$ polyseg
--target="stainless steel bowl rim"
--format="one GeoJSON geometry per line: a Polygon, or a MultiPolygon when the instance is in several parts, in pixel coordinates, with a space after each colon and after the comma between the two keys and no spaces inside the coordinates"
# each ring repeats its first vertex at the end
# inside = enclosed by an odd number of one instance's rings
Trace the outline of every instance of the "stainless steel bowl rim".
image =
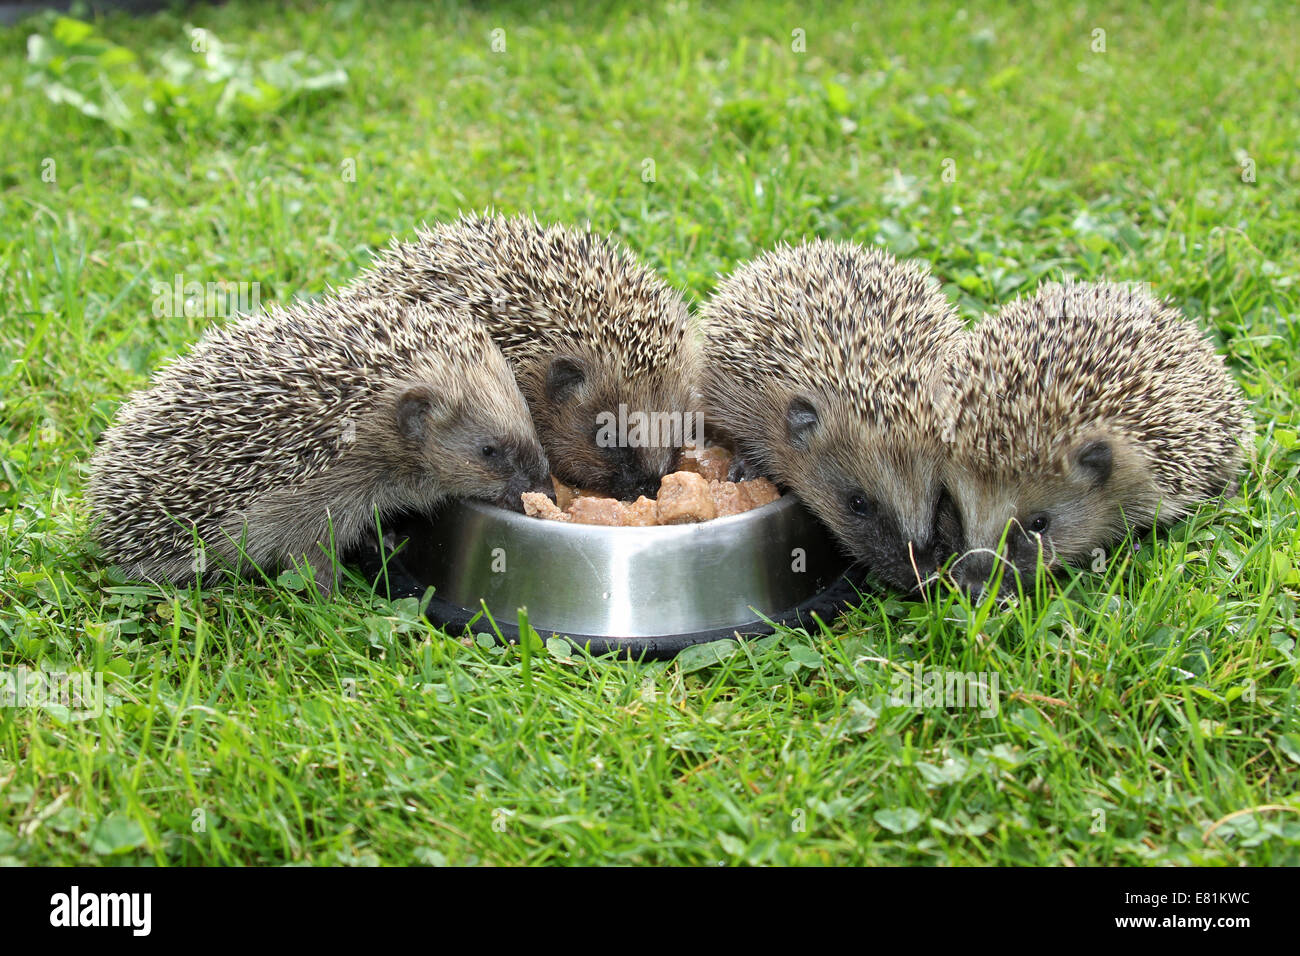
{"type": "Polygon", "coordinates": [[[427,545],[426,579],[440,599],[467,609],[485,603],[494,618],[514,621],[521,606],[527,608],[530,625],[540,632],[631,639],[711,632],[777,617],[808,600],[838,580],[849,561],[827,531],[792,494],[744,513],[697,523],[646,527],[587,525],[541,519],[478,502],[456,501],[434,516],[427,545]]]}
{"type": "Polygon", "coordinates": [[[616,534],[634,533],[639,535],[661,533],[663,537],[670,538],[693,529],[723,527],[746,520],[757,520],[780,509],[787,509],[802,504],[793,493],[786,493],[777,499],[755,508],[733,515],[722,516],[703,521],[664,525],[640,526],[618,526],[546,519],[510,510],[487,502],[465,499],[457,502],[468,509],[488,515],[508,525],[519,523],[526,527],[542,522],[550,532],[589,535],[593,532],[616,534]]]}

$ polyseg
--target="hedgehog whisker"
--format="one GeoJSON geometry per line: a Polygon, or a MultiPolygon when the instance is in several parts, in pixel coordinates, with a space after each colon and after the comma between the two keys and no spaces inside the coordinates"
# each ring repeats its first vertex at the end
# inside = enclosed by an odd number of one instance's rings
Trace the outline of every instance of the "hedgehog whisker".
{"type": "Polygon", "coordinates": [[[968,557],[980,554],[987,554],[993,557],[996,561],[1000,561],[1014,572],[1015,568],[1014,563],[1002,554],[997,549],[991,548],[982,547],[978,548],[971,548],[959,555],[950,567],[954,568],[968,557]]]}
{"type": "Polygon", "coordinates": [[[930,585],[948,578],[951,585],[955,586],[955,580],[943,570],[937,570],[927,576],[922,583],[922,589],[923,593],[926,586],[930,585]]]}

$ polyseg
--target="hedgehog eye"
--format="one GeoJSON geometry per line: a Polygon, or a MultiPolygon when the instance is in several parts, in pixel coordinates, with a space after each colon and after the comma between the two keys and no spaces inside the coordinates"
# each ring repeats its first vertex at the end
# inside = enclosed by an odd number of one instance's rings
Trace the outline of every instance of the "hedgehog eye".
{"type": "Polygon", "coordinates": [[[480,450],[482,457],[489,459],[496,457],[498,453],[498,448],[494,445],[488,444],[483,446],[480,450]]]}
{"type": "Polygon", "coordinates": [[[861,517],[867,517],[871,515],[873,510],[869,501],[863,494],[857,493],[850,495],[848,501],[848,508],[852,513],[861,517]]]}
{"type": "Polygon", "coordinates": [[[1029,532],[1035,534],[1042,534],[1046,532],[1050,524],[1050,517],[1045,511],[1031,515],[1025,524],[1029,532]]]}

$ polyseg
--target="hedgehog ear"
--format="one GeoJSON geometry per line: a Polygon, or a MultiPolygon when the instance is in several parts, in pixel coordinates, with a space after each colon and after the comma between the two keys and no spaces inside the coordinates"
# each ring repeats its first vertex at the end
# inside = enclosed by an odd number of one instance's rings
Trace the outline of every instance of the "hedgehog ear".
{"type": "Polygon", "coordinates": [[[558,404],[565,403],[585,383],[587,376],[587,367],[579,359],[568,356],[561,356],[553,360],[547,370],[545,389],[548,398],[558,404]]]}
{"type": "Polygon", "coordinates": [[[432,422],[445,416],[447,409],[442,396],[428,385],[418,385],[406,389],[398,399],[396,415],[399,433],[409,441],[419,443],[424,439],[428,425],[432,422]]]}
{"type": "Polygon", "coordinates": [[[1109,442],[1102,440],[1098,440],[1089,443],[1082,447],[1076,457],[1077,464],[1090,478],[1094,485],[1100,486],[1107,482],[1112,472],[1113,466],[1113,452],[1109,442]]]}
{"type": "Polygon", "coordinates": [[[786,414],[787,438],[791,445],[798,448],[807,448],[820,423],[818,411],[810,399],[796,395],[789,403],[786,414]]]}

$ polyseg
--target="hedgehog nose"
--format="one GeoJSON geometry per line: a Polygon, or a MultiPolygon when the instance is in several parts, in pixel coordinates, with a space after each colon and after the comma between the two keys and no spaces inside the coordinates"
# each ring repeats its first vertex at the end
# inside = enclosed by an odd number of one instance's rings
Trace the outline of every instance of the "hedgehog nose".
{"type": "Polygon", "coordinates": [[[632,468],[624,468],[619,470],[611,484],[611,493],[613,497],[625,500],[631,500],[641,496],[653,498],[657,495],[661,480],[661,476],[654,474],[649,474],[643,470],[632,468]]]}
{"type": "Polygon", "coordinates": [[[515,496],[525,493],[541,493],[555,501],[555,488],[548,475],[544,478],[540,478],[530,470],[521,469],[516,471],[507,486],[507,494],[515,496]]]}
{"type": "Polygon", "coordinates": [[[972,573],[963,573],[956,576],[957,584],[967,595],[973,601],[979,601],[983,597],[988,585],[988,580],[986,576],[972,573]]]}
{"type": "Polygon", "coordinates": [[[556,502],[556,491],[553,483],[548,476],[545,480],[539,481],[535,480],[531,482],[530,486],[527,490],[531,492],[543,494],[553,502],[556,502]]]}
{"type": "Polygon", "coordinates": [[[993,570],[993,562],[991,557],[981,554],[968,554],[958,557],[951,567],[951,573],[958,586],[974,600],[982,598],[993,570]]]}
{"type": "Polygon", "coordinates": [[[645,480],[633,490],[633,494],[638,497],[642,496],[652,498],[657,497],[658,491],[661,483],[659,479],[645,480]]]}
{"type": "Polygon", "coordinates": [[[929,589],[935,577],[938,566],[930,555],[913,547],[911,551],[903,556],[903,572],[904,580],[899,583],[910,590],[923,592],[929,589]]]}
{"type": "Polygon", "coordinates": [[[555,489],[548,476],[544,482],[529,470],[517,468],[506,483],[498,502],[501,506],[511,510],[523,511],[522,494],[531,492],[544,494],[553,501],[555,500],[555,489]]]}
{"type": "Polygon", "coordinates": [[[534,444],[530,447],[525,446],[513,461],[515,470],[514,480],[527,485],[521,490],[546,494],[554,500],[554,489],[551,479],[550,467],[546,455],[539,445],[534,444]]]}

